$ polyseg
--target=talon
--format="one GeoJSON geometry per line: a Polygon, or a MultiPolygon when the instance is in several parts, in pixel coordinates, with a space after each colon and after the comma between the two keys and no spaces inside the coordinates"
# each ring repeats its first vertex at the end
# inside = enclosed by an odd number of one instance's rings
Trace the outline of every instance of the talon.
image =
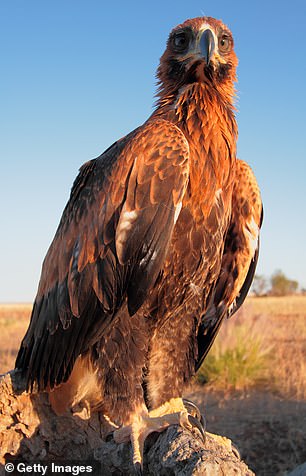
{"type": "Polygon", "coordinates": [[[195,416],[189,414],[188,416],[188,420],[191,425],[199,430],[203,443],[206,439],[205,432],[205,428],[198,419],[194,417],[195,416]]]}
{"type": "Polygon", "coordinates": [[[199,421],[201,417],[201,413],[198,407],[191,401],[187,399],[183,399],[183,403],[188,413],[194,416],[195,416],[199,421]]]}
{"type": "Polygon", "coordinates": [[[137,476],[143,476],[142,466],[141,466],[140,462],[135,462],[133,466],[134,466],[135,472],[137,476]]]}
{"type": "Polygon", "coordinates": [[[235,456],[240,460],[241,460],[241,456],[238,448],[232,443],[232,451],[235,456]]]}
{"type": "Polygon", "coordinates": [[[200,422],[204,430],[205,433],[206,427],[206,422],[205,417],[201,414],[200,418],[200,422]]]}
{"type": "Polygon", "coordinates": [[[183,403],[186,409],[189,414],[196,417],[199,422],[200,422],[205,432],[206,427],[206,423],[205,419],[201,413],[198,407],[191,401],[187,399],[183,399],[183,403]]]}

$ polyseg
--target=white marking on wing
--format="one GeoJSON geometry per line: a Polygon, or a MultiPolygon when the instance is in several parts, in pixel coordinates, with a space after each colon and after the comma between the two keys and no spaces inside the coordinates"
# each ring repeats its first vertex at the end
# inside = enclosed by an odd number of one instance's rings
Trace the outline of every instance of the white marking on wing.
{"type": "Polygon", "coordinates": [[[219,188],[215,193],[215,202],[216,204],[219,200],[221,196],[222,192],[222,188],[219,188]]]}
{"type": "Polygon", "coordinates": [[[176,224],[178,218],[181,210],[182,208],[182,202],[180,202],[176,207],[174,217],[174,224],[176,224]]]}
{"type": "Polygon", "coordinates": [[[132,211],[125,211],[121,213],[120,220],[118,228],[119,232],[119,234],[126,231],[130,230],[138,216],[138,212],[134,210],[132,211]]]}
{"type": "Polygon", "coordinates": [[[191,282],[189,286],[190,286],[190,288],[193,292],[194,294],[201,295],[203,291],[201,287],[197,285],[192,282],[191,282]]]}
{"type": "Polygon", "coordinates": [[[244,228],[245,235],[249,243],[249,245],[252,251],[252,257],[253,257],[258,246],[258,242],[259,228],[255,221],[253,217],[252,217],[250,221],[248,222],[244,228]]]}
{"type": "Polygon", "coordinates": [[[122,261],[122,256],[124,244],[126,241],[129,233],[138,217],[138,213],[136,210],[128,211],[126,209],[126,205],[124,205],[121,213],[118,225],[116,232],[116,248],[118,257],[120,262],[122,261]]]}

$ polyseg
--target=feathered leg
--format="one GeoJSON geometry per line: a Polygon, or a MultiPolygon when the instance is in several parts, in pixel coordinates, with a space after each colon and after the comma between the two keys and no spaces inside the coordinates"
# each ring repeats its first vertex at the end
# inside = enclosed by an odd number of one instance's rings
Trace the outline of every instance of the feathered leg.
{"type": "MultiPolygon", "coordinates": [[[[151,432],[161,432],[171,425],[178,425],[189,430],[196,428],[203,440],[205,436],[204,424],[199,411],[193,403],[187,400],[184,401],[181,397],[184,385],[189,379],[192,373],[192,367],[187,367],[191,359],[188,353],[193,352],[193,344],[189,336],[194,334],[194,323],[190,321],[189,326],[185,326],[186,340],[181,341],[185,344],[179,347],[173,342],[173,347],[162,346],[161,337],[166,338],[164,328],[162,336],[155,332],[149,355],[148,372],[146,379],[147,396],[149,411],[144,406],[139,408],[131,417],[129,424],[122,427],[114,432],[115,441],[119,443],[130,440],[133,448],[133,463],[139,472],[142,467],[144,441],[151,432]],[[178,360],[188,362],[185,374],[179,373],[178,360]]],[[[169,321],[170,333],[175,332],[169,321]]]]}

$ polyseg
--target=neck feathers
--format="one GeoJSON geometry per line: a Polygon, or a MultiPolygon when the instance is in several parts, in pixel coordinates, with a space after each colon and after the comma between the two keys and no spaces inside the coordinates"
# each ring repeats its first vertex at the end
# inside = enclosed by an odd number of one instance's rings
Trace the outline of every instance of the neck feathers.
{"type": "Polygon", "coordinates": [[[184,87],[178,92],[176,100],[169,104],[165,97],[160,99],[165,102],[159,106],[154,115],[158,115],[176,124],[183,132],[190,146],[190,186],[193,191],[198,190],[200,195],[204,189],[211,189],[207,196],[211,196],[212,200],[217,190],[222,189],[227,196],[226,190],[230,191],[232,187],[232,172],[236,163],[236,151],[237,129],[233,104],[217,90],[204,83],[195,83],[184,87]]]}
{"type": "Polygon", "coordinates": [[[237,136],[237,126],[234,113],[234,108],[233,104],[223,97],[219,91],[208,87],[204,84],[197,83],[181,90],[177,97],[175,102],[172,107],[172,110],[178,126],[179,124],[188,134],[193,134],[196,130],[201,131],[202,135],[207,139],[211,133],[215,132],[219,129],[229,133],[232,141],[236,142],[237,136]]]}

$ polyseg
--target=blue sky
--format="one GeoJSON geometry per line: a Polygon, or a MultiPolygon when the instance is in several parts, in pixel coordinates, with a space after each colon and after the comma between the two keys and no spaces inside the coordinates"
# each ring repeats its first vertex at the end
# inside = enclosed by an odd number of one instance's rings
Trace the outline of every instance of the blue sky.
{"type": "Polygon", "coordinates": [[[35,296],[43,258],[53,237],[79,166],[99,154],[114,141],[145,121],[152,111],[155,91],[155,72],[169,32],[177,24],[191,17],[207,15],[222,19],[232,30],[239,59],[237,117],[239,128],[238,156],[252,164],[261,188],[265,209],[261,251],[258,273],[268,276],[279,268],[306,287],[306,152],[305,89],[306,67],[306,4],[304,0],[282,1],[169,1],[141,2],[64,1],[54,0],[50,2],[16,0],[0,2],[0,62],[1,78],[0,101],[0,153],[1,169],[0,206],[1,218],[0,247],[0,302],[32,301],[35,296]]]}

